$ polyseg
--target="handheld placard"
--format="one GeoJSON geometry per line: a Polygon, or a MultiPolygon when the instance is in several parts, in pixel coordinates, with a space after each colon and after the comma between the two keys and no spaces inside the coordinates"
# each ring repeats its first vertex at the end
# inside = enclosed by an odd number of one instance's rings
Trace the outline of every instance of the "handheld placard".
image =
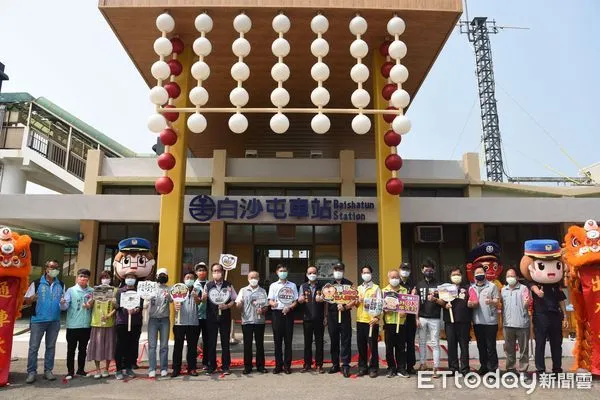
{"type": "Polygon", "coordinates": [[[288,306],[292,304],[293,302],[297,300],[298,297],[295,291],[291,288],[287,286],[282,286],[279,290],[276,296],[277,300],[277,302],[283,304],[284,306],[288,306]]]}
{"type": "MultiPolygon", "coordinates": [[[[223,288],[219,289],[214,287],[209,290],[208,295],[209,298],[214,304],[219,305],[224,304],[228,302],[231,296],[231,291],[227,288],[223,288]]],[[[219,307],[218,315],[221,316],[221,310],[219,307]]]]}
{"type": "MultiPolygon", "coordinates": [[[[445,284],[439,285],[437,289],[439,294],[439,298],[449,304],[458,297],[458,288],[456,285],[447,283],[445,284]]],[[[451,321],[451,323],[454,323],[454,320],[452,308],[448,308],[449,312],[451,321]]]]}
{"type": "MultiPolygon", "coordinates": [[[[370,316],[374,317],[379,316],[383,312],[383,308],[384,302],[382,298],[377,296],[372,296],[374,297],[369,297],[364,299],[364,306],[367,310],[367,312],[370,316]]],[[[372,333],[373,327],[370,323],[369,332],[369,338],[372,338],[372,333]]]]}
{"type": "MultiPolygon", "coordinates": [[[[140,295],[135,291],[127,291],[121,294],[120,303],[121,306],[129,311],[139,307],[141,299],[140,295]]],[[[128,331],[131,332],[131,313],[128,313],[128,331]]]]}
{"type": "MultiPolygon", "coordinates": [[[[140,295],[143,300],[149,302],[157,296],[158,287],[158,283],[153,281],[142,281],[138,282],[137,291],[140,295]]],[[[146,323],[149,321],[149,308],[144,308],[142,312],[143,312],[143,322],[146,323]]]]}
{"type": "MultiPolygon", "coordinates": [[[[400,312],[400,307],[399,294],[394,291],[387,291],[382,295],[384,296],[383,301],[384,302],[383,306],[383,310],[387,312],[393,312],[397,314],[401,313],[400,312]]],[[[397,315],[396,318],[396,333],[399,333],[400,317],[401,316],[397,315]]]]}
{"type": "MultiPolygon", "coordinates": [[[[184,302],[189,293],[187,285],[181,283],[177,283],[170,288],[170,294],[173,301],[180,304],[184,302]]],[[[177,324],[181,323],[180,322],[180,313],[181,309],[180,306],[177,315],[177,324]]]]}
{"type": "MultiPolygon", "coordinates": [[[[358,299],[358,291],[349,285],[334,284],[328,283],[322,287],[322,292],[323,300],[329,303],[334,304],[350,304],[354,302],[358,299]]],[[[340,310],[338,310],[338,323],[341,323],[341,317],[342,315],[340,310]]]]}
{"type": "Polygon", "coordinates": [[[237,265],[238,257],[234,255],[228,254],[221,254],[220,257],[219,262],[223,267],[225,271],[225,275],[224,280],[227,280],[228,272],[230,270],[231,270],[235,269],[237,265]]]}
{"type": "Polygon", "coordinates": [[[261,290],[258,290],[251,294],[250,299],[251,304],[255,306],[255,311],[258,315],[258,311],[263,308],[268,304],[267,296],[266,293],[261,290]]]}

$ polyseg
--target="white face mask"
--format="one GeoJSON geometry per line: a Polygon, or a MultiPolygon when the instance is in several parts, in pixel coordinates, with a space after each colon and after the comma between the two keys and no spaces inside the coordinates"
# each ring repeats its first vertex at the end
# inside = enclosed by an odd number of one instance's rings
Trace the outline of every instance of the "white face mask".
{"type": "Polygon", "coordinates": [[[134,278],[126,278],[125,280],[125,284],[128,286],[134,286],[136,282],[136,279],[134,278]]]}
{"type": "Polygon", "coordinates": [[[101,282],[102,285],[110,285],[111,281],[110,279],[102,279],[101,282]]]}
{"type": "Polygon", "coordinates": [[[309,280],[309,281],[313,282],[317,279],[317,275],[315,274],[308,274],[307,277],[309,280]]]}
{"type": "Polygon", "coordinates": [[[370,282],[372,278],[372,275],[369,273],[365,273],[361,275],[362,278],[364,282],[370,282]]]}
{"type": "Polygon", "coordinates": [[[334,271],[333,274],[334,279],[339,280],[341,280],[343,277],[343,272],[341,271],[334,271]]]}
{"type": "Polygon", "coordinates": [[[507,277],[506,279],[507,283],[511,286],[513,286],[517,283],[517,279],[514,277],[507,277]]]}
{"type": "Polygon", "coordinates": [[[452,283],[456,284],[460,284],[462,281],[462,276],[460,275],[454,275],[450,277],[452,283]]]}
{"type": "Polygon", "coordinates": [[[389,282],[392,287],[397,287],[400,283],[400,279],[396,278],[393,278],[389,279],[389,282]]]}
{"type": "Polygon", "coordinates": [[[410,271],[405,270],[401,270],[400,273],[401,277],[406,278],[408,278],[410,275],[410,271]]]}
{"type": "Polygon", "coordinates": [[[250,279],[249,282],[252,287],[256,287],[258,284],[258,280],[256,279],[250,279]]]}

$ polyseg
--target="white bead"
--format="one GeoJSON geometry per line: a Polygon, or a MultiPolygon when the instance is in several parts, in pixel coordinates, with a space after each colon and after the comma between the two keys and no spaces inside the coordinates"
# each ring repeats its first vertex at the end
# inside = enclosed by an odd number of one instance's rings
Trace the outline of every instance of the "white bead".
{"type": "Polygon", "coordinates": [[[360,16],[356,16],[350,21],[349,26],[350,32],[354,35],[363,35],[366,31],[368,26],[367,22],[364,18],[360,16]]]}
{"type": "Polygon", "coordinates": [[[397,115],[394,119],[392,123],[392,128],[396,133],[401,134],[405,134],[409,132],[411,127],[411,123],[410,121],[406,116],[402,115],[397,115]]]}
{"type": "Polygon", "coordinates": [[[353,119],[351,124],[353,131],[357,134],[361,134],[359,135],[365,134],[370,130],[371,126],[371,122],[369,118],[365,115],[363,114],[357,114],[353,119]]]}
{"type": "Polygon", "coordinates": [[[356,39],[358,40],[354,40],[350,46],[350,54],[355,58],[364,58],[368,53],[369,48],[367,44],[364,40],[360,39],[356,39]]]}
{"type": "Polygon", "coordinates": [[[171,54],[173,49],[171,41],[167,38],[165,37],[161,37],[156,39],[153,46],[154,50],[157,55],[166,57],[167,56],[171,54]]]}
{"type": "Polygon", "coordinates": [[[316,38],[311,44],[311,52],[314,57],[326,57],[329,51],[329,45],[327,41],[325,39],[321,38],[316,38]]]}
{"type": "Polygon", "coordinates": [[[168,65],[165,61],[157,61],[155,62],[154,62],[151,68],[151,73],[154,78],[158,80],[163,80],[167,79],[170,75],[171,74],[170,69],[168,65]]]}
{"type": "Polygon", "coordinates": [[[290,76],[290,70],[288,66],[284,63],[279,63],[274,64],[271,70],[271,75],[273,79],[274,80],[278,82],[284,82],[288,80],[290,76]]]}
{"type": "Polygon", "coordinates": [[[314,80],[318,82],[322,82],[326,81],[329,77],[330,73],[330,70],[326,63],[321,62],[317,62],[312,66],[311,71],[311,75],[313,79],[314,80]]]}
{"type": "Polygon", "coordinates": [[[323,134],[327,132],[330,128],[331,124],[329,118],[325,115],[321,113],[317,113],[312,119],[311,122],[311,127],[314,132],[318,134],[323,134]]]}
{"type": "Polygon", "coordinates": [[[201,13],[203,14],[198,15],[195,20],[195,26],[197,31],[200,32],[205,32],[207,33],[211,31],[213,27],[213,21],[211,17],[207,14],[205,13],[201,13]]]}
{"type": "Polygon", "coordinates": [[[387,24],[387,30],[389,34],[393,36],[397,35],[401,35],[404,33],[405,29],[405,22],[399,17],[395,16],[389,20],[387,24]]]}
{"type": "Polygon", "coordinates": [[[272,130],[276,133],[280,134],[284,133],[288,130],[289,126],[289,122],[288,118],[284,114],[278,113],[274,115],[273,115],[270,120],[270,126],[272,130]]]}
{"type": "Polygon", "coordinates": [[[175,26],[175,22],[172,16],[171,15],[167,13],[162,13],[164,14],[159,15],[156,20],[156,26],[159,31],[168,33],[172,31],[174,31],[173,30],[175,26]]]}
{"type": "Polygon", "coordinates": [[[280,15],[275,16],[272,22],[272,27],[275,32],[280,33],[284,33],[284,34],[288,32],[291,26],[291,23],[288,17],[283,14],[278,14],[280,15]]]}
{"type": "Polygon", "coordinates": [[[193,64],[191,69],[191,73],[194,79],[201,81],[207,80],[210,74],[210,68],[207,63],[206,63],[202,61],[198,61],[193,64]]]}
{"type": "Polygon", "coordinates": [[[248,40],[244,38],[237,38],[232,44],[232,50],[235,56],[240,57],[245,57],[249,55],[251,50],[251,46],[248,40]]]}
{"type": "Polygon", "coordinates": [[[153,104],[160,105],[166,104],[169,98],[169,97],[168,93],[164,87],[158,86],[154,86],[150,91],[149,96],[150,100],[153,104]]]}
{"type": "Polygon", "coordinates": [[[231,131],[235,133],[240,134],[246,131],[248,127],[248,121],[246,117],[242,114],[241,113],[237,113],[232,115],[229,119],[228,124],[231,131]]]}
{"type": "Polygon", "coordinates": [[[395,64],[390,71],[390,78],[393,82],[397,84],[401,84],[405,82],[408,78],[409,74],[408,70],[404,65],[400,64],[395,64]]]}
{"type": "Polygon", "coordinates": [[[192,104],[202,107],[203,106],[208,102],[209,96],[208,92],[205,88],[201,86],[197,86],[197,87],[192,88],[189,94],[189,98],[192,104]]]}
{"type": "Polygon", "coordinates": [[[289,54],[290,50],[290,45],[288,41],[284,38],[278,38],[273,41],[272,46],[272,53],[277,57],[285,57],[289,54]]]}
{"type": "Polygon", "coordinates": [[[201,133],[205,130],[207,126],[207,122],[205,117],[202,114],[198,113],[194,113],[189,116],[189,117],[187,121],[187,126],[190,131],[194,133],[201,133]]]}
{"type": "Polygon", "coordinates": [[[329,103],[330,99],[330,95],[327,89],[323,87],[316,87],[311,93],[311,100],[314,105],[318,107],[321,106],[321,107],[325,106],[329,103]]]}
{"type": "Polygon", "coordinates": [[[239,33],[245,33],[249,32],[252,26],[252,22],[250,18],[245,14],[239,14],[234,18],[233,25],[234,29],[239,33]]]}
{"type": "Polygon", "coordinates": [[[356,83],[364,83],[369,77],[369,71],[368,67],[364,64],[360,63],[362,64],[356,64],[351,68],[350,75],[352,80],[356,83]]]}
{"type": "Polygon", "coordinates": [[[393,106],[397,108],[403,108],[407,107],[410,102],[410,96],[407,91],[403,90],[404,89],[401,89],[394,91],[391,97],[390,101],[392,105],[393,106]]]}
{"type": "Polygon", "coordinates": [[[394,40],[390,45],[388,51],[390,57],[394,59],[401,59],[405,57],[407,53],[407,48],[405,43],[399,40],[394,40]]]}
{"type": "Polygon", "coordinates": [[[249,95],[246,89],[242,87],[237,87],[232,90],[231,91],[229,97],[232,104],[237,107],[243,107],[248,103],[249,99],[249,95]]]}
{"type": "Polygon", "coordinates": [[[370,96],[368,92],[364,89],[356,89],[351,96],[351,101],[354,107],[357,108],[364,108],[369,104],[370,100],[370,96]]]}
{"type": "Polygon", "coordinates": [[[329,23],[327,18],[323,15],[319,14],[314,17],[311,21],[311,30],[316,34],[320,33],[322,34],[326,32],[327,31],[329,27],[329,23]]]}
{"type": "Polygon", "coordinates": [[[193,49],[196,55],[201,56],[207,56],[211,53],[212,49],[212,45],[210,41],[205,37],[199,37],[194,41],[193,45],[193,49]]]}
{"type": "Polygon", "coordinates": [[[162,114],[157,113],[150,116],[147,123],[149,130],[155,133],[159,133],[164,129],[167,127],[167,122],[166,120],[162,114]]]}
{"type": "Polygon", "coordinates": [[[248,79],[250,75],[250,70],[247,64],[243,62],[236,62],[231,68],[231,75],[234,80],[238,81],[242,81],[242,82],[248,79]]]}
{"type": "Polygon", "coordinates": [[[274,89],[271,93],[270,98],[273,105],[277,107],[284,107],[288,104],[290,100],[290,96],[288,91],[284,88],[279,88],[279,87],[274,89]]]}

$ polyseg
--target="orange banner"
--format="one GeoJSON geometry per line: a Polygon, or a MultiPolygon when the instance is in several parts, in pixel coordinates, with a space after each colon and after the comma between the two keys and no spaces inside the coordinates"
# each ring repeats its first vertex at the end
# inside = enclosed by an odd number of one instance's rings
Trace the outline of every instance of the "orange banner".
{"type": "Polygon", "coordinates": [[[600,375],[600,268],[593,266],[587,266],[579,269],[579,274],[582,287],[584,301],[592,335],[592,347],[591,372],[596,375],[600,375]]]}
{"type": "Polygon", "coordinates": [[[13,340],[13,332],[16,314],[16,310],[17,300],[20,295],[19,291],[20,285],[20,278],[10,277],[0,277],[0,386],[5,386],[8,382],[8,378],[10,366],[11,355],[13,340]]]}

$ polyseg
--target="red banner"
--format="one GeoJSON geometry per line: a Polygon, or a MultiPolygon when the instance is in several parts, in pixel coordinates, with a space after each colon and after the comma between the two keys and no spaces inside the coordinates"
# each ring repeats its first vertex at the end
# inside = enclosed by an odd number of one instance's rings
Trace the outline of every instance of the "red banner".
{"type": "Polygon", "coordinates": [[[591,369],[593,374],[600,375],[600,269],[596,266],[587,266],[579,269],[579,274],[583,292],[584,301],[592,335],[592,352],[591,369]]]}
{"type": "Polygon", "coordinates": [[[13,332],[15,320],[17,299],[20,295],[19,291],[20,283],[20,278],[10,277],[0,277],[0,386],[5,386],[8,381],[13,340],[13,332]]]}

